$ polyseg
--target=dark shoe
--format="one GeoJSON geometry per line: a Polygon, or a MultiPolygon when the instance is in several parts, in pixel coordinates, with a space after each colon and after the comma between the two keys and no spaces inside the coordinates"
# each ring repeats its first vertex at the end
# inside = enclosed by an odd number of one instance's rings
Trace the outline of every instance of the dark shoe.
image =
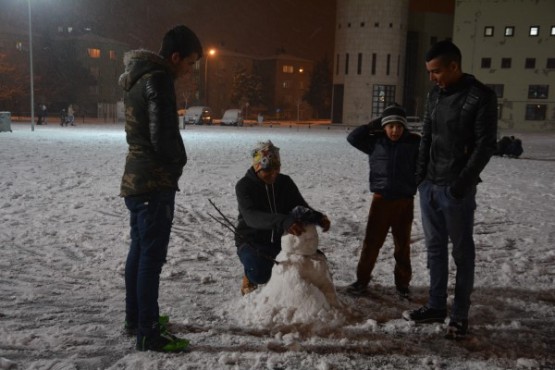
{"type": "Polygon", "coordinates": [[[405,311],[402,315],[404,319],[409,321],[413,321],[417,323],[431,323],[436,322],[443,323],[445,319],[446,315],[446,309],[434,309],[425,305],[420,308],[416,310],[410,311],[405,311]]]}
{"type": "Polygon", "coordinates": [[[241,293],[243,296],[252,292],[253,291],[257,289],[257,284],[252,283],[247,277],[245,274],[242,279],[241,292],[241,293]]]}
{"type": "Polygon", "coordinates": [[[356,281],[348,286],[347,285],[346,291],[351,294],[359,295],[363,295],[367,293],[367,284],[364,284],[358,281],[356,281]]]}
{"type": "Polygon", "coordinates": [[[405,288],[397,287],[396,290],[397,293],[400,298],[405,299],[410,299],[410,291],[408,287],[405,288]]]}
{"type": "Polygon", "coordinates": [[[451,319],[447,327],[447,331],[445,335],[445,339],[458,340],[463,339],[466,337],[468,330],[468,320],[455,320],[451,319]]]}
{"type": "MultiPolygon", "coordinates": [[[[124,324],[123,332],[125,335],[132,336],[136,336],[138,333],[138,326],[137,322],[133,321],[128,321],[126,320],[124,324]]],[[[160,332],[164,333],[168,332],[169,316],[165,315],[160,315],[159,318],[158,325],[159,323],[160,332]]]]}
{"type": "Polygon", "coordinates": [[[136,349],[140,351],[172,352],[181,352],[187,349],[190,342],[188,340],[179,338],[169,334],[170,333],[162,333],[158,336],[152,337],[145,337],[139,338],[137,342],[136,349]]]}

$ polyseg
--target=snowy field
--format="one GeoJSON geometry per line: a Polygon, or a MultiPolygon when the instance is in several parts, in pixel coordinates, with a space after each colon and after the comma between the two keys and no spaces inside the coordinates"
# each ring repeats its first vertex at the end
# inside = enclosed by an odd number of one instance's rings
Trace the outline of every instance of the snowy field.
{"type": "Polygon", "coordinates": [[[189,158],[180,185],[167,264],[163,268],[160,296],[161,313],[170,315],[170,330],[192,341],[188,354],[164,354],[134,351],[134,339],[121,335],[124,316],[124,263],[129,242],[128,213],[118,193],[127,148],[122,125],[37,126],[32,133],[29,124],[14,123],[11,132],[0,133],[0,369],[480,369],[555,369],[555,134],[519,134],[525,149],[522,159],[493,158],[483,174],[477,200],[475,239],[477,246],[476,280],[470,316],[471,336],[460,342],[444,340],[442,324],[415,326],[401,319],[402,311],[420,306],[427,300],[428,273],[418,205],[415,209],[412,252],[413,272],[413,302],[400,301],[394,293],[392,244],[389,237],[378,260],[368,296],[354,298],[346,295],[343,288],[353,280],[370,200],[367,158],[346,143],[347,129],[332,127],[188,127],[182,131],[189,158]],[[320,233],[320,247],[326,254],[339,300],[343,303],[340,322],[323,315],[292,324],[275,313],[269,301],[267,312],[249,309],[254,296],[241,297],[239,290],[242,272],[230,232],[209,217],[216,213],[208,201],[212,200],[225,214],[235,219],[237,214],[234,186],[250,165],[249,151],[257,141],[269,139],[281,148],[282,172],[292,176],[310,205],[328,215],[333,225],[328,233],[320,233]]]}

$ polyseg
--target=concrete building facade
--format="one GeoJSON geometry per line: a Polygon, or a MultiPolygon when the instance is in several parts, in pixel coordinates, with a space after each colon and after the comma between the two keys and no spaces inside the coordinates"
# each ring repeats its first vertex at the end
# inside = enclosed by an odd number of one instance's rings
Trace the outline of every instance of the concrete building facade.
{"type": "Polygon", "coordinates": [[[387,0],[341,0],[337,4],[334,65],[333,74],[332,123],[363,124],[380,115],[385,107],[394,102],[402,103],[404,83],[408,13],[408,0],[391,1],[387,0]]]}
{"type": "Polygon", "coordinates": [[[456,3],[453,40],[460,48],[463,54],[463,71],[473,74],[480,80],[489,85],[498,93],[499,129],[534,130],[555,130],[555,0],[463,0],[456,3]]]}

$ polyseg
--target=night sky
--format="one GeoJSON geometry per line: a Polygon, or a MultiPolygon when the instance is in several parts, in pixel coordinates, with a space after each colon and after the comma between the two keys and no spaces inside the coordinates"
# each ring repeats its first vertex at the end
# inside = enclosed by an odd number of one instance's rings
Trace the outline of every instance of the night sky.
{"type": "MultiPolygon", "coordinates": [[[[252,55],[265,56],[276,55],[278,51],[304,58],[316,60],[325,55],[332,56],[334,45],[335,0],[166,0],[162,1],[142,0],[32,0],[33,32],[40,32],[45,29],[55,32],[58,25],[81,27],[91,27],[94,33],[128,43],[131,48],[142,47],[157,51],[162,37],[166,30],[177,24],[185,24],[196,32],[206,48],[213,47],[222,47],[229,50],[252,55]]],[[[0,0],[0,5],[3,10],[0,18],[5,25],[27,32],[27,0],[0,0]]]]}

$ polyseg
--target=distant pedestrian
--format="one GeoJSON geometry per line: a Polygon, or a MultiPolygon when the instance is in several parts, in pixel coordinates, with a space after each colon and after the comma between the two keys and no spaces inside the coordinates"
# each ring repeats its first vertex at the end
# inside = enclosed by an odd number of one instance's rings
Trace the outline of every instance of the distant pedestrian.
{"type": "Polygon", "coordinates": [[[75,118],[73,105],[71,103],[68,107],[66,121],[66,127],[68,123],[69,124],[72,126],[74,126],[74,122],[75,118]]]}
{"type": "Polygon", "coordinates": [[[66,126],[67,124],[67,113],[65,108],[63,108],[60,112],[60,126],[66,126]]]}

